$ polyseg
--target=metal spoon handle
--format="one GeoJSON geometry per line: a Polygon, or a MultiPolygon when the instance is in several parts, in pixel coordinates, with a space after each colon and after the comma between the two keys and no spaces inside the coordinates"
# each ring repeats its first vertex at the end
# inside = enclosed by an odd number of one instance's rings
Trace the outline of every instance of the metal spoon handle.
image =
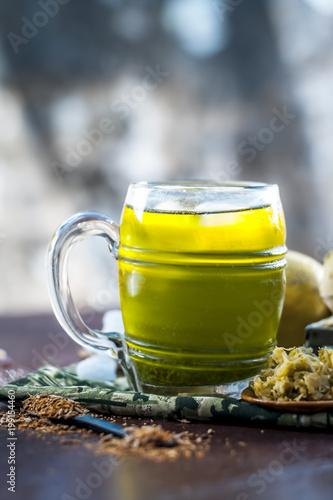
{"type": "Polygon", "coordinates": [[[105,433],[112,434],[120,438],[123,438],[127,436],[127,434],[123,427],[117,424],[111,422],[105,421],[101,419],[87,415],[78,415],[65,420],[69,423],[72,423],[77,426],[87,428],[101,432],[105,433]]]}
{"type": "MultiPolygon", "coordinates": [[[[115,435],[116,437],[123,438],[127,436],[126,430],[121,426],[117,424],[94,417],[89,415],[84,414],[75,416],[67,419],[61,418],[54,418],[50,417],[51,420],[55,422],[62,423],[71,424],[75,426],[80,427],[91,429],[96,431],[115,435]]],[[[39,418],[37,414],[26,410],[26,413],[34,417],[39,418]]]]}

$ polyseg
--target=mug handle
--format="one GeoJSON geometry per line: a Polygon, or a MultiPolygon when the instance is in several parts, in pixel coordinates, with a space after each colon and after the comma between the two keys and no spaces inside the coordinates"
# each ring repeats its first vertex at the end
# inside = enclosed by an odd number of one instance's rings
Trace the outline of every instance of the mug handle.
{"type": "Polygon", "coordinates": [[[97,350],[108,350],[112,358],[118,361],[132,386],[136,387],[136,378],[131,367],[131,363],[122,334],[115,332],[104,332],[93,330],[86,325],[82,318],[73,301],[68,279],[68,259],[70,251],[76,243],[89,236],[103,236],[107,241],[112,254],[117,260],[119,241],[119,226],[107,216],[96,212],[82,212],[73,216],[66,221],[57,229],[50,242],[47,258],[48,284],[51,303],[55,314],[60,324],[69,336],[82,346],[89,346],[97,350]]]}

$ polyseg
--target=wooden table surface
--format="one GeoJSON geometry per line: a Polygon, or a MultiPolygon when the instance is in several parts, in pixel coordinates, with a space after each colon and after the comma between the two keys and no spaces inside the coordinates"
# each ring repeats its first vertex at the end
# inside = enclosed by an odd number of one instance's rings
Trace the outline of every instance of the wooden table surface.
{"type": "MultiPolygon", "coordinates": [[[[8,455],[7,440],[8,430],[0,427],[0,499],[33,500],[227,500],[248,500],[252,499],[273,500],[299,499],[306,500],[328,500],[333,498],[333,434],[292,430],[257,429],[230,425],[184,424],[177,422],[162,422],[163,426],[171,430],[189,430],[201,433],[212,427],[215,431],[210,451],[201,459],[182,459],[172,463],[166,462],[158,464],[142,459],[113,460],[106,456],[97,456],[81,444],[63,444],[58,436],[48,434],[45,440],[17,431],[16,460],[16,494],[7,491],[8,455]],[[226,446],[226,437],[230,442],[230,446],[226,446]]],[[[49,316],[0,318],[0,346],[20,365],[34,370],[45,361],[62,366],[76,360],[78,347],[70,340],[63,349],[61,330],[56,320],[49,316]]],[[[91,441],[98,440],[97,436],[92,435],[91,441]]],[[[133,423],[143,424],[137,421],[133,419],[133,423]]]]}

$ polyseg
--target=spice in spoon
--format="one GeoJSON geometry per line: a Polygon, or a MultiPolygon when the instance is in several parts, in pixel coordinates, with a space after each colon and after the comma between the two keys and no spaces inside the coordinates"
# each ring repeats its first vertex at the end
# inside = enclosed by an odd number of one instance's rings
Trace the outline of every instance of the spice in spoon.
{"type": "Polygon", "coordinates": [[[40,395],[31,396],[23,402],[23,410],[41,417],[60,419],[68,419],[78,415],[80,415],[89,412],[74,400],[64,398],[60,396],[52,395],[42,394],[40,395]]]}

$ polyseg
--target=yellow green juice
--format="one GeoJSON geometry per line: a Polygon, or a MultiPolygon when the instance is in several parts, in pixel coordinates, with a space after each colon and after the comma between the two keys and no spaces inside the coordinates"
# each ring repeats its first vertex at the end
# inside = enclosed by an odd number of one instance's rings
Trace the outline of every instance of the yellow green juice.
{"type": "Polygon", "coordinates": [[[120,297],[128,351],[143,390],[156,390],[160,387],[212,386],[249,378],[259,372],[276,343],[276,336],[283,303],[285,280],[284,276],[285,228],[283,213],[268,206],[214,213],[147,211],[139,212],[125,205],[120,226],[119,269],[120,297]]]}

